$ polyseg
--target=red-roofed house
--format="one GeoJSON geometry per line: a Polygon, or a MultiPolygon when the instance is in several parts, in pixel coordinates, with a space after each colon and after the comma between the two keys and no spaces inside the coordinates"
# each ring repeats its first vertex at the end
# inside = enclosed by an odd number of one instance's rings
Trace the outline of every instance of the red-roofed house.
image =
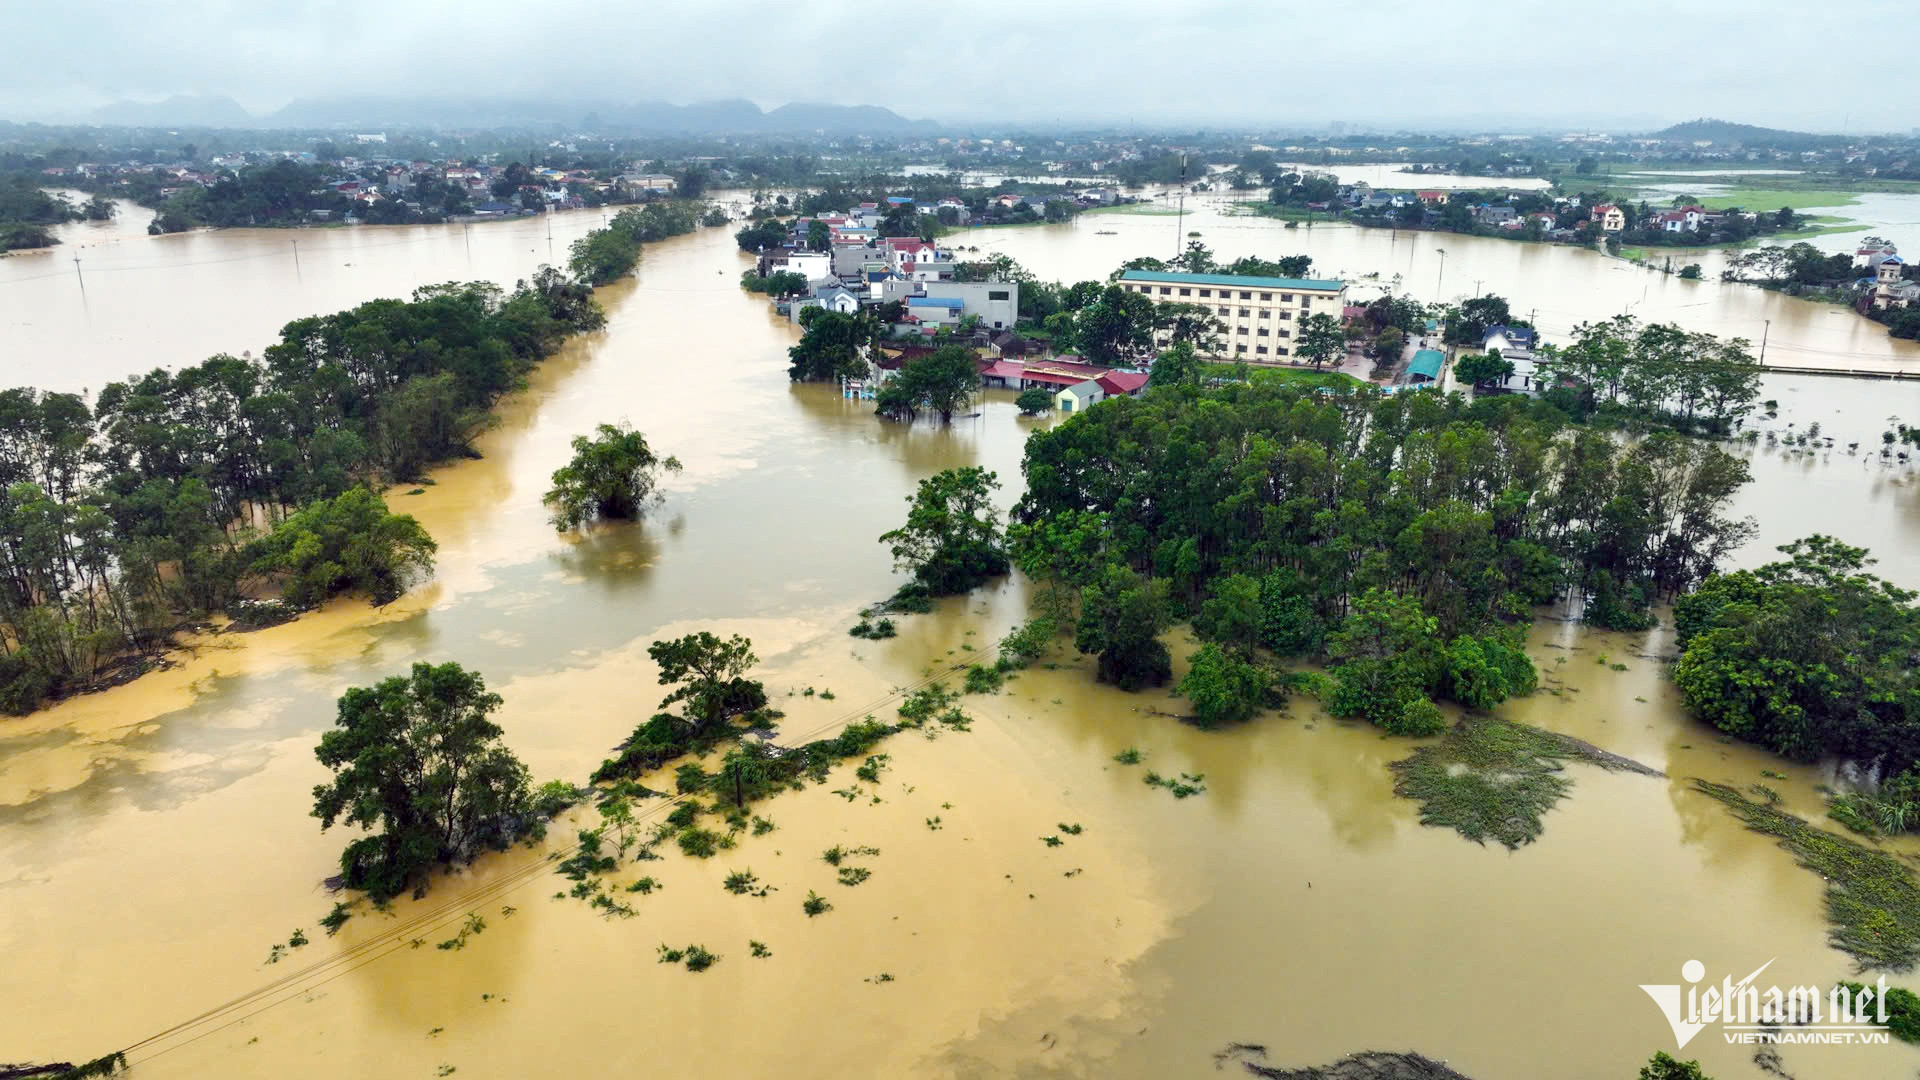
{"type": "Polygon", "coordinates": [[[1446,205],[1449,200],[1449,193],[1442,190],[1425,190],[1416,192],[1416,197],[1423,203],[1438,205],[1446,205]]]}
{"type": "Polygon", "coordinates": [[[1109,397],[1120,396],[1136,396],[1148,384],[1149,374],[1136,372],[1110,371],[1095,380],[1109,397]]]}

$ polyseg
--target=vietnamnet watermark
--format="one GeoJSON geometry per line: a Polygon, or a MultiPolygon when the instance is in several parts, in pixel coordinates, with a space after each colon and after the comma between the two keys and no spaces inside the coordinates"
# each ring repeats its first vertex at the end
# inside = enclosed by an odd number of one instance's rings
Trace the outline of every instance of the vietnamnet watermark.
{"type": "Polygon", "coordinates": [[[1728,1043],[1813,1044],[1888,1043],[1889,1036],[1885,978],[1857,990],[1840,984],[1823,991],[1818,985],[1758,988],[1754,981],[1775,961],[1771,960],[1737,982],[1725,976],[1719,984],[1700,985],[1706,974],[1704,963],[1688,959],[1680,970],[1686,985],[1640,985],[1666,1016],[1681,1049],[1706,1027],[1719,1024],[1728,1043]]]}

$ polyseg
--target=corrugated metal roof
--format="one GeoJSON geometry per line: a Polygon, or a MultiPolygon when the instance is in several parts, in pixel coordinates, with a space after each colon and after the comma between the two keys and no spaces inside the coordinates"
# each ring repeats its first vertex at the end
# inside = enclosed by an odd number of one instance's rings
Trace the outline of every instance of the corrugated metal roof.
{"type": "Polygon", "coordinates": [[[1409,366],[1410,374],[1425,376],[1429,378],[1437,379],[1444,364],[1444,356],[1439,350],[1423,349],[1416,352],[1409,366]]]}

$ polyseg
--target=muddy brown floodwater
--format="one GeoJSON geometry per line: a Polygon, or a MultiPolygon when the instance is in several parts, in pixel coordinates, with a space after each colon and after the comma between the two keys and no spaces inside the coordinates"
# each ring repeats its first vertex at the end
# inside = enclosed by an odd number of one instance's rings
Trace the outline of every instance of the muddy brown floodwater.
{"type": "MultiPolygon", "coordinates": [[[[235,1010],[134,1049],[138,1077],[524,1076],[638,1073],[823,1076],[1192,1076],[1228,1041],[1265,1043],[1272,1063],[1315,1064],[1361,1049],[1417,1050],[1476,1078],[1626,1077],[1673,1036],[1638,984],[1669,982],[1687,959],[1742,973],[1771,958],[1782,984],[1835,980],[1851,965],[1826,945],[1820,881],[1687,785],[1687,777],[1775,786],[1794,810],[1818,817],[1820,772],[1721,741],[1683,716],[1661,664],[1669,634],[1609,635],[1544,620],[1532,653],[1567,689],[1508,704],[1504,715],[1578,736],[1667,772],[1658,779],[1569,766],[1575,785],[1537,843],[1512,854],[1420,825],[1386,770],[1411,744],[1321,717],[1304,702],[1231,732],[1201,733],[1172,720],[1176,699],[1099,688],[1068,649],[991,697],[969,697],[973,731],[887,741],[890,767],[851,802],[834,794],[853,774],[764,805],[778,829],[703,863],[678,854],[613,874],[617,888],[645,873],[662,883],[625,921],[594,915],[543,862],[574,828],[561,821],[548,848],[487,857],[385,914],[361,914],[330,939],[316,927],[341,837],[308,818],[316,741],[339,693],[426,660],[460,660],[503,694],[507,740],[540,777],[583,779],[659,698],[645,644],[699,627],[751,636],[790,742],[891,704],[889,691],[979,654],[1023,615],[1024,588],[1010,581],[901,622],[901,637],[873,644],[846,636],[858,608],[895,584],[878,543],[919,478],[960,463],[995,468],[1014,499],[1027,421],[997,392],[952,429],[877,423],[867,406],[782,377],[792,331],[734,285],[743,259],[721,229],[651,246],[636,279],[602,291],[611,321],[545,364],[480,444],[485,458],[439,469],[421,495],[391,494],[441,542],[437,578],[384,610],[343,602],[279,628],[206,640],[177,668],[0,727],[0,1060],[84,1057],[131,1044],[266,987],[235,1010]],[[537,498],[575,433],[624,417],[687,465],[646,524],[562,538],[548,528],[537,498]],[[864,885],[841,886],[819,852],[836,844],[880,848],[864,885]],[[722,959],[704,974],[654,962],[658,945],[704,944],[722,959]],[[1205,794],[1182,800],[1140,782],[1144,769],[1205,774],[1205,794]],[[747,868],[779,890],[762,899],[727,894],[720,879],[747,868]],[[487,924],[459,950],[439,950],[472,912],[487,924]],[[265,962],[298,926],[313,943],[265,962]],[[809,889],[835,905],[815,919],[800,910],[809,889]],[[1130,745],[1146,755],[1140,767],[1113,762],[1130,745]]],[[[7,374],[53,386],[259,345],[287,318],[440,279],[526,274],[546,226],[502,222],[487,271],[467,263],[461,229],[302,232],[302,269],[267,259],[285,233],[119,239],[125,308],[22,312],[6,275],[31,276],[0,260],[7,374]],[[187,316],[224,288],[259,300],[210,325],[187,316]]],[[[1843,451],[1899,414],[1920,417],[1920,387],[1774,378],[1779,421],[1856,433],[1826,456],[1760,449],[1741,509],[1763,521],[1742,562],[1813,528],[1873,547],[1894,579],[1920,585],[1912,473],[1843,451]]],[[[993,237],[1044,275],[1094,274],[1137,252],[1082,225],[993,237]]],[[[1800,1077],[1910,1075],[1920,1054],[1895,1048],[1786,1047],[1786,1067],[1800,1077]]],[[[1227,219],[1221,255],[1297,250],[1276,224],[1227,219]]],[[[1760,1076],[1746,1052],[1702,1036],[1685,1050],[1719,1078],[1760,1076]]],[[[1571,308],[1584,292],[1553,277],[1581,255],[1561,252],[1532,271],[1571,308]]]]}

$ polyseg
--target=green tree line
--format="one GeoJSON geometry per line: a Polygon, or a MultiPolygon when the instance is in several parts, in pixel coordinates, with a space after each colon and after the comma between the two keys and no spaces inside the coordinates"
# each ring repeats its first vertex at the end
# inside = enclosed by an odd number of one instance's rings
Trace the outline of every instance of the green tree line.
{"type": "Polygon", "coordinates": [[[490,422],[489,405],[571,333],[601,325],[603,316],[585,286],[548,267],[510,292],[484,282],[423,287],[409,300],[376,300],[337,314],[295,320],[258,359],[221,355],[175,372],[159,369],[105,386],[91,405],[79,395],[15,388],[0,397],[0,708],[30,711],[47,695],[92,685],[111,665],[155,651],[181,622],[242,603],[247,593],[277,587],[286,610],[304,608],[351,588],[384,602],[431,563],[432,542],[410,518],[392,514],[368,485],[416,477],[429,464],[471,454],[470,439],[490,422]]]}
{"type": "MultiPolygon", "coordinates": [[[[1535,607],[1571,593],[1589,621],[1615,628],[1645,627],[1656,599],[1695,588],[1751,530],[1726,514],[1730,498],[1748,477],[1746,464],[1713,445],[1662,432],[1636,441],[1576,424],[1550,404],[1510,397],[1469,402],[1457,395],[1321,395],[1258,376],[1251,382],[1208,391],[1187,385],[1162,386],[1140,399],[1116,399],[1028,440],[1023,468],[1028,484],[1008,530],[1015,561],[1056,596],[1047,617],[1064,620],[1077,602],[1076,644],[1100,657],[1100,675],[1126,687],[1165,681],[1169,664],[1154,637],[1175,618],[1192,618],[1197,631],[1243,665],[1257,649],[1332,661],[1330,707],[1398,731],[1428,731],[1439,723],[1436,696],[1481,708],[1532,689],[1535,672],[1519,646],[1518,626],[1535,607]]],[[[1201,674],[1212,684],[1244,680],[1245,671],[1210,660],[1201,674]]]]}

